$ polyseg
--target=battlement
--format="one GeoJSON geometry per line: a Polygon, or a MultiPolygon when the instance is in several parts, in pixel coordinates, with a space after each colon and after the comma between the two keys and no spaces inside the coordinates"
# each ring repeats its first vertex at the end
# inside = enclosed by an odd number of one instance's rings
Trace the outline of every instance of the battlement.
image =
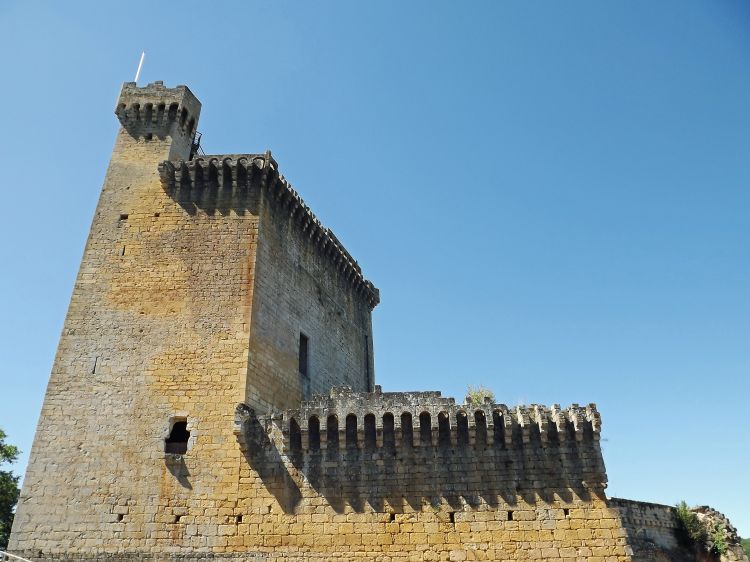
{"type": "MultiPolygon", "coordinates": [[[[536,445],[543,446],[598,441],[600,437],[601,419],[594,403],[584,407],[574,404],[569,407],[532,405],[511,407],[491,402],[456,404],[454,399],[442,397],[440,392],[409,392],[381,393],[379,385],[373,393],[353,392],[347,388],[333,388],[327,396],[316,395],[298,409],[285,411],[281,416],[284,450],[289,452],[325,450],[331,441],[341,447],[364,449],[405,446],[410,447],[441,446],[453,447],[470,446],[492,446],[508,448],[536,445]]],[[[247,412],[240,406],[237,411],[240,420],[247,412]]]]}
{"type": "Polygon", "coordinates": [[[215,203],[221,201],[237,204],[238,200],[247,199],[254,186],[258,186],[298,230],[302,236],[310,241],[321,254],[330,260],[357,292],[365,297],[372,310],[380,301],[379,290],[365,278],[359,265],[330,229],[324,226],[293,187],[279,172],[278,165],[268,150],[265,154],[208,155],[190,160],[164,161],[158,166],[164,189],[173,197],[182,201],[190,200],[215,203]]]}
{"type": "Polygon", "coordinates": [[[135,82],[127,82],[123,84],[116,107],[115,112],[123,127],[133,136],[141,137],[155,134],[161,136],[180,134],[191,139],[195,134],[202,105],[187,87],[182,84],[174,88],[166,88],[160,80],[143,87],[138,87],[135,82]]]}

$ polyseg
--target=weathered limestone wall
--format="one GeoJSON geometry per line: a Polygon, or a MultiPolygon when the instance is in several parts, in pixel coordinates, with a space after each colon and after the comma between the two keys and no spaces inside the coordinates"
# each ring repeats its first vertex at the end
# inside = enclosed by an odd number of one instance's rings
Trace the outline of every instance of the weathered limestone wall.
{"type": "Polygon", "coordinates": [[[163,507],[186,493],[202,499],[219,497],[227,475],[213,469],[216,465],[238,474],[231,430],[232,410],[224,405],[244,398],[257,216],[216,213],[174,200],[162,187],[157,165],[165,159],[187,158],[201,106],[186,87],[167,89],[157,83],[146,88],[125,84],[116,110],[121,123],[66,319],[41,415],[9,548],[29,552],[100,551],[119,541],[121,548],[132,544],[147,545],[162,533],[163,507]],[[164,441],[175,418],[187,419],[193,455],[186,462],[188,475],[176,480],[164,463],[164,441]]]}
{"type": "Polygon", "coordinates": [[[719,521],[727,531],[728,552],[722,557],[711,555],[700,548],[686,549],[677,541],[678,520],[673,506],[615,498],[611,498],[608,503],[619,515],[628,538],[628,543],[633,550],[633,562],[649,562],[653,561],[676,562],[747,562],[747,557],[744,553],[735,529],[723,515],[705,506],[693,509],[702,517],[709,516],[712,521],[719,521]]]}
{"type": "Polygon", "coordinates": [[[311,240],[310,232],[304,230],[299,221],[307,219],[289,203],[278,201],[277,189],[285,189],[283,185],[262,190],[260,209],[260,228],[257,258],[257,278],[254,295],[249,368],[246,402],[261,412],[294,407],[314,393],[324,393],[334,386],[346,385],[361,390],[370,390],[374,380],[370,304],[356,289],[349,276],[361,277],[359,266],[352,260],[349,272],[332,267],[330,256],[311,240]],[[298,370],[300,332],[308,338],[309,374],[306,378],[298,370]]]}
{"type": "MultiPolygon", "coordinates": [[[[36,558],[63,559],[63,553],[99,554],[117,552],[144,553],[188,550],[195,546],[220,552],[228,546],[218,525],[234,518],[242,456],[232,430],[235,403],[246,400],[262,189],[292,190],[280,178],[270,154],[189,161],[201,105],[185,86],[169,89],[157,83],[141,88],[125,83],[115,111],[123,127],[119,130],[60,341],[36,435],[9,548],[36,558]],[[164,457],[165,440],[175,422],[185,419],[190,436],[186,455],[164,457]],[[210,526],[199,536],[187,534],[177,519],[187,515],[210,526]]],[[[308,230],[318,247],[327,248],[330,268],[349,281],[344,298],[334,294],[338,285],[329,284],[328,300],[361,314],[346,321],[369,323],[369,306],[375,305],[377,292],[353,267],[344,249],[315,234],[322,227],[315,221],[316,230],[308,230]],[[353,294],[368,305],[357,308],[349,303],[353,294]]],[[[273,389],[255,386],[259,403],[272,404],[278,396],[273,389]]]]}

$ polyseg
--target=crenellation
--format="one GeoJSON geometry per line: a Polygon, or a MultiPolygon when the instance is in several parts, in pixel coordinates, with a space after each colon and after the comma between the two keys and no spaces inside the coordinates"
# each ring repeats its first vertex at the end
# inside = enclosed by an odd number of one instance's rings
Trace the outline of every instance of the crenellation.
{"type": "Polygon", "coordinates": [[[159,81],[140,88],[134,83],[124,83],[115,110],[117,116],[124,129],[136,137],[147,137],[150,133],[162,136],[178,134],[192,139],[196,131],[201,105],[186,86],[178,86],[174,88],[167,88],[159,81]]]}

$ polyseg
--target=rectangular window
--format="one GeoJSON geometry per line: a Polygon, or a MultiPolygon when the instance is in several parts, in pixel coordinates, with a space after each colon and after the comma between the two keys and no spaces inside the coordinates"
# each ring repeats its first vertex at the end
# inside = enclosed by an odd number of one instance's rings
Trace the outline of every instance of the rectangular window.
{"type": "Polygon", "coordinates": [[[309,366],[308,343],[308,337],[302,333],[300,333],[299,344],[299,373],[305,378],[309,378],[309,366]]]}
{"type": "Polygon", "coordinates": [[[372,384],[370,368],[370,359],[369,342],[369,338],[366,334],[364,337],[365,355],[365,382],[366,386],[365,391],[369,393],[372,389],[372,384]]]}

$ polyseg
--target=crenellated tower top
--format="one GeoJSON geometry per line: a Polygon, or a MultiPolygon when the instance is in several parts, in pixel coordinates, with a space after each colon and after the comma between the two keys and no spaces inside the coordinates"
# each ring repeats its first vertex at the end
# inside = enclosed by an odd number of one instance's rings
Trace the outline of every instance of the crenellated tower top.
{"type": "Polygon", "coordinates": [[[169,136],[175,138],[179,136],[192,140],[196,131],[202,105],[186,85],[181,85],[171,88],[165,87],[162,81],[157,81],[140,88],[134,82],[127,82],[123,84],[115,111],[118,118],[124,129],[134,137],[148,139],[154,136],[162,138],[169,136]]]}

